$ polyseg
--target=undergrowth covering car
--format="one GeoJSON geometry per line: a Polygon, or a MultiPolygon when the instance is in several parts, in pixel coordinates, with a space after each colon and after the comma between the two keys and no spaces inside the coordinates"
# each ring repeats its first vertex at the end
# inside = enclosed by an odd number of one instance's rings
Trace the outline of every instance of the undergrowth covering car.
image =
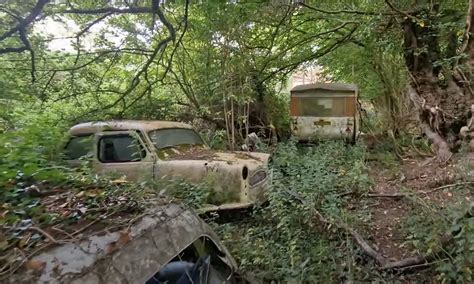
{"type": "Polygon", "coordinates": [[[207,199],[204,206],[205,210],[241,209],[265,202],[265,192],[271,184],[271,177],[268,170],[269,154],[250,152],[219,152],[213,151],[207,147],[197,132],[188,124],[164,121],[107,121],[105,122],[91,122],[79,124],[72,127],[69,132],[71,137],[65,148],[65,157],[73,165],[80,164],[84,156],[89,156],[93,169],[100,174],[117,174],[121,176],[125,176],[127,180],[151,180],[174,179],[180,178],[193,183],[208,182],[213,191],[207,199]]]}

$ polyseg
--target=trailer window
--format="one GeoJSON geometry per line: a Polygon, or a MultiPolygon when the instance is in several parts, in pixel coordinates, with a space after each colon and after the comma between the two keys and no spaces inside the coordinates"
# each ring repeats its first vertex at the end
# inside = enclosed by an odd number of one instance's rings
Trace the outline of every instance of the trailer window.
{"type": "Polygon", "coordinates": [[[355,101],[354,97],[317,97],[309,96],[303,97],[293,96],[291,99],[291,116],[304,116],[327,117],[341,117],[354,116],[355,112],[355,101]]]}

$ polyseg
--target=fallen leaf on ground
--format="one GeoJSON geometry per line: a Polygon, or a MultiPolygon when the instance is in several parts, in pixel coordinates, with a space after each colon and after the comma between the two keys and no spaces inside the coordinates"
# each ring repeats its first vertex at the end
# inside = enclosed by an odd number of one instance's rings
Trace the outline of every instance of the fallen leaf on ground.
{"type": "Polygon", "coordinates": [[[25,264],[26,268],[30,270],[38,271],[42,271],[45,267],[46,263],[38,260],[28,260],[25,264]]]}

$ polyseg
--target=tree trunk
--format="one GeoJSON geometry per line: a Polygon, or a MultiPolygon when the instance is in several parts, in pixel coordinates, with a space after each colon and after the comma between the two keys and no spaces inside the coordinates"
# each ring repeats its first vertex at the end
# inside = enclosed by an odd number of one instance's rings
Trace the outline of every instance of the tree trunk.
{"type": "Polygon", "coordinates": [[[405,53],[404,51],[405,63],[411,77],[408,93],[419,114],[419,122],[422,130],[437,150],[438,158],[443,161],[448,161],[454,151],[458,150],[464,140],[469,144],[474,129],[474,125],[469,125],[469,119],[471,115],[471,107],[474,103],[471,84],[472,74],[471,70],[474,62],[474,38],[471,37],[473,29],[471,23],[474,16],[473,6],[474,0],[471,0],[467,20],[467,26],[466,37],[462,51],[467,55],[465,60],[450,68],[441,69],[435,62],[443,58],[439,46],[438,32],[431,23],[437,21],[437,11],[419,11],[412,14],[413,18],[407,18],[403,24],[405,53]],[[423,23],[414,20],[414,18],[422,19],[423,23]]]}

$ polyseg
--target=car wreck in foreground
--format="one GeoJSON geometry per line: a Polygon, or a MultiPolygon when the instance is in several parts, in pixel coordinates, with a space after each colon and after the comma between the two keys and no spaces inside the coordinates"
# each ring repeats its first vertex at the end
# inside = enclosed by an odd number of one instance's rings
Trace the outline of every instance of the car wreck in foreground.
{"type": "Polygon", "coordinates": [[[240,275],[235,261],[209,226],[194,213],[178,204],[169,203],[162,205],[158,205],[141,215],[139,219],[127,228],[111,232],[107,230],[93,234],[79,240],[54,245],[26,261],[24,265],[7,279],[3,279],[1,283],[145,283],[149,284],[160,283],[256,283],[245,279],[240,275]]]}
{"type": "Polygon", "coordinates": [[[219,152],[213,151],[207,147],[199,135],[190,125],[182,123],[165,121],[107,121],[83,123],[73,126],[69,132],[71,137],[65,148],[65,157],[71,165],[80,164],[83,156],[89,156],[94,170],[100,174],[117,174],[121,176],[125,176],[127,180],[160,180],[165,178],[172,179],[181,178],[193,183],[199,183],[211,179],[213,192],[208,204],[203,204],[203,211],[248,208],[266,201],[265,193],[271,184],[271,176],[268,169],[269,155],[264,153],[246,152],[219,152]]]}

